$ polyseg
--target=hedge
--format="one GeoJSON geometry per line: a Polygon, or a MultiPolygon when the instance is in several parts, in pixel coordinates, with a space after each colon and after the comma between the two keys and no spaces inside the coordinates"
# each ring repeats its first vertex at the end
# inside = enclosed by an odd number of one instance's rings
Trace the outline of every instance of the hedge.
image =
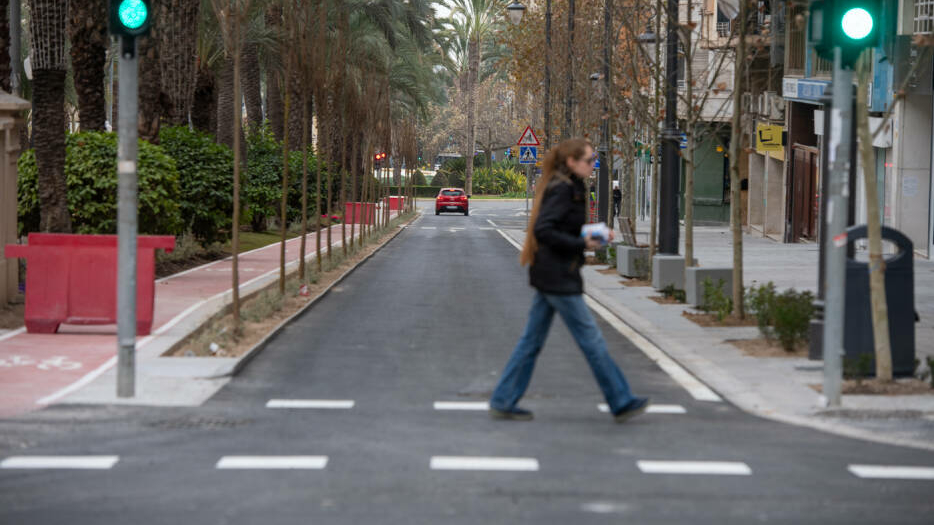
{"type": "MultiPolygon", "coordinates": [[[[117,138],[115,133],[93,132],[82,132],[66,136],[66,154],[65,171],[68,205],[74,233],[87,234],[116,234],[117,214],[117,174],[116,170],[117,138]]],[[[145,234],[180,234],[184,228],[179,206],[180,197],[179,176],[175,161],[161,148],[140,139],[138,160],[139,194],[139,232],[145,234]]],[[[20,236],[39,230],[39,206],[37,168],[34,150],[26,150],[18,161],[18,206],[19,218],[18,229],[20,236]]]]}
{"type": "Polygon", "coordinates": [[[215,143],[214,136],[185,127],[168,127],[160,129],[160,146],[175,160],[179,175],[179,184],[182,197],[179,204],[184,225],[196,238],[207,243],[226,240],[230,235],[233,194],[232,183],[233,153],[227,146],[215,143]]]}

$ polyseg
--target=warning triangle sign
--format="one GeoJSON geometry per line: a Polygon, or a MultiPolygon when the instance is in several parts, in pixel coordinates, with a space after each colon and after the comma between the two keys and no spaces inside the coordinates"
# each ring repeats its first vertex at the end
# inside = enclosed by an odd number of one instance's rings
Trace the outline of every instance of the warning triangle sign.
{"type": "Polygon", "coordinates": [[[540,144],[539,140],[530,126],[527,126],[521,137],[520,137],[516,145],[523,146],[539,146],[540,144]]]}

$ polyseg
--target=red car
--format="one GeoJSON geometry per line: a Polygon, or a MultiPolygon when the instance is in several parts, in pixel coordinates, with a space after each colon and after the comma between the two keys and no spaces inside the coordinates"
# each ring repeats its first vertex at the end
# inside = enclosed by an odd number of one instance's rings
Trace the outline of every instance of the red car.
{"type": "Polygon", "coordinates": [[[442,188],[436,198],[436,216],[442,212],[446,212],[450,211],[463,213],[465,216],[469,216],[469,208],[468,197],[463,189],[455,188],[442,188]]]}

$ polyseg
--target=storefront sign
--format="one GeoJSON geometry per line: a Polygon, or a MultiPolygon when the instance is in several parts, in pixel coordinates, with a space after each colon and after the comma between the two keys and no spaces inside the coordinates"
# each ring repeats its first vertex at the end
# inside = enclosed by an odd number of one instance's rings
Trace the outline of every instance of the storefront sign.
{"type": "Polygon", "coordinates": [[[758,123],[756,130],[756,151],[759,153],[774,151],[780,151],[784,149],[783,138],[783,129],[781,125],[773,125],[758,123]]]}

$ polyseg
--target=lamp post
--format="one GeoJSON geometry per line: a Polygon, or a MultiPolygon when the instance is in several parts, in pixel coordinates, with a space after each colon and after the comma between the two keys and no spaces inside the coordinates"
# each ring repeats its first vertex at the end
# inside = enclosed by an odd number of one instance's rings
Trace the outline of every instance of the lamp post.
{"type": "Polygon", "coordinates": [[[510,22],[514,25],[518,25],[521,21],[526,8],[523,4],[517,1],[514,1],[506,7],[507,12],[510,22]]]}
{"type": "MultiPolygon", "coordinates": [[[[677,124],[677,62],[678,40],[678,0],[668,0],[667,7],[666,71],[665,112],[664,128],[661,133],[662,145],[661,160],[662,174],[659,186],[659,211],[658,252],[665,254],[677,254],[679,249],[678,192],[680,181],[680,164],[679,151],[680,131],[677,124]]],[[[653,32],[649,30],[636,38],[641,45],[659,44],[659,37],[653,32]]]]}
{"type": "Polygon", "coordinates": [[[609,132],[607,115],[608,111],[608,94],[601,85],[601,81],[606,77],[600,73],[593,73],[590,77],[595,92],[602,101],[602,113],[600,128],[600,141],[597,149],[600,164],[598,173],[597,188],[597,213],[598,221],[609,224],[609,194],[608,188],[609,182],[609,167],[608,154],[609,132]]]}

